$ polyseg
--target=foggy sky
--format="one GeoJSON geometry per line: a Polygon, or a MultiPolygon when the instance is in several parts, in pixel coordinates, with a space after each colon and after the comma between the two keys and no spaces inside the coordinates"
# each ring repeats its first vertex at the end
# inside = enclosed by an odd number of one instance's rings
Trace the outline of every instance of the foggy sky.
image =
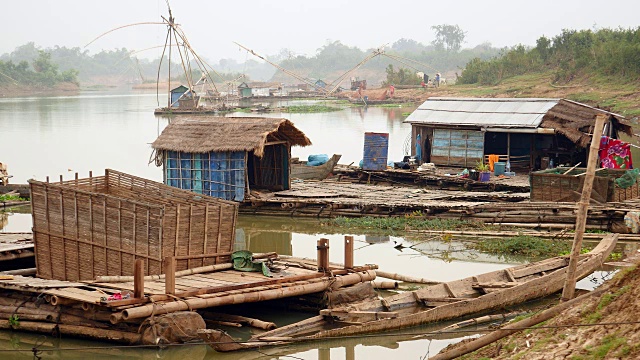
{"type": "MultiPolygon", "coordinates": [[[[443,1],[439,2],[420,0],[369,1],[331,0],[212,1],[172,0],[170,4],[177,22],[181,25],[192,45],[198,53],[214,61],[223,58],[234,58],[243,62],[247,55],[231,42],[236,41],[264,55],[274,54],[286,47],[295,54],[313,55],[318,48],[330,41],[339,40],[346,45],[369,49],[404,38],[410,38],[428,45],[433,39],[432,25],[457,24],[468,33],[464,47],[472,47],[487,41],[498,47],[520,44],[534,45],[537,38],[543,35],[552,37],[560,33],[562,29],[625,28],[639,26],[640,0],[612,0],[606,1],[584,0],[489,1],[467,0],[443,1]]],[[[15,47],[31,41],[44,48],[56,46],[83,47],[97,36],[116,27],[137,22],[158,22],[168,14],[165,0],[111,0],[107,1],[83,0],[21,0],[4,3],[3,17],[8,31],[0,42],[0,54],[13,51],[15,47]]],[[[103,37],[87,48],[91,53],[125,47],[133,51],[164,44],[166,28],[160,25],[142,25],[118,30],[103,37]]],[[[155,58],[160,56],[161,48],[138,53],[138,57],[155,58]]]]}

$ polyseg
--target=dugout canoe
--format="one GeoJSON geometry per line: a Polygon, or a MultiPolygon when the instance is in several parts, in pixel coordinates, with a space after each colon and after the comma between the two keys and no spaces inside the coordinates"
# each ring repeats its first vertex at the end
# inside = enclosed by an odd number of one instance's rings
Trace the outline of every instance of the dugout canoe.
{"type": "MultiPolygon", "coordinates": [[[[221,330],[209,329],[200,331],[200,337],[217,351],[222,352],[288,344],[298,342],[396,330],[480,313],[544,297],[560,291],[563,287],[569,262],[569,256],[561,256],[466,278],[430,286],[414,291],[399,294],[378,300],[355,303],[339,308],[321,310],[319,315],[305,320],[254,336],[244,342],[237,342],[221,330]]],[[[605,261],[616,245],[618,234],[607,234],[593,250],[581,256],[576,269],[577,278],[582,279],[597,270],[605,261]]]]}
{"type": "Polygon", "coordinates": [[[291,162],[291,178],[307,180],[322,180],[327,178],[332,172],[334,168],[337,164],[342,155],[339,154],[334,154],[325,164],[317,166],[307,166],[305,161],[291,162]]]}

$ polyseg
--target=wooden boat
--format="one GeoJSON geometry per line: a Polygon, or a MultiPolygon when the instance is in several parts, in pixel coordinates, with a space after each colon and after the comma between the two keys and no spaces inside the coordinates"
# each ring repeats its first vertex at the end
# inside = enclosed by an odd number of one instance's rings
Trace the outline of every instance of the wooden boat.
{"type": "Polygon", "coordinates": [[[318,166],[307,166],[307,161],[298,161],[296,162],[292,161],[291,166],[291,178],[294,178],[308,180],[322,180],[328,177],[331,172],[342,156],[339,154],[334,154],[325,164],[318,166]]]}
{"type": "MultiPolygon", "coordinates": [[[[305,320],[254,336],[244,342],[237,342],[220,330],[207,329],[201,331],[200,337],[216,350],[222,352],[286,344],[303,341],[333,338],[394,330],[456,318],[516,304],[543,297],[557,292],[563,288],[569,261],[568,255],[547,259],[542,261],[487,273],[462,279],[430,286],[414,291],[402,293],[382,299],[351,304],[340,308],[320,310],[320,315],[305,320]]],[[[601,266],[614,248],[618,238],[618,234],[607,234],[591,252],[581,255],[576,270],[577,279],[586,277],[601,266]]]]}

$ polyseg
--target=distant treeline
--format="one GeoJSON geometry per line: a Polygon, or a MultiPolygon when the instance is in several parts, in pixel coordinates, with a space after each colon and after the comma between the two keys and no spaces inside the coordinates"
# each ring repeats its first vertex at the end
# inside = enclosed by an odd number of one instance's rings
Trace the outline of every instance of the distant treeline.
{"type": "MultiPolygon", "coordinates": [[[[158,78],[158,69],[160,69],[160,80],[166,80],[169,73],[168,60],[166,54],[160,67],[160,57],[154,60],[138,58],[133,51],[124,48],[112,50],[105,50],[92,55],[78,47],[71,48],[55,46],[53,48],[41,49],[33,41],[16,48],[13,52],[0,56],[0,71],[7,76],[0,75],[0,82],[12,81],[9,77],[20,85],[42,84],[47,85],[61,81],[68,81],[79,82],[85,85],[93,85],[97,84],[110,85],[129,83],[155,83],[158,78]],[[54,70],[59,72],[55,77],[54,70]]],[[[238,68],[243,68],[240,64],[228,73],[219,71],[220,67],[212,63],[218,74],[210,73],[216,83],[232,80],[239,76],[238,68]]],[[[171,65],[171,79],[184,79],[184,72],[180,63],[173,57],[171,65]]],[[[270,72],[264,77],[269,78],[274,73],[270,65],[264,65],[253,61],[245,66],[244,70],[252,71],[261,66],[270,72]]],[[[194,63],[192,69],[194,81],[201,77],[201,72],[194,63]]],[[[223,64],[228,65],[228,61],[223,64]]]]}
{"type": "Polygon", "coordinates": [[[15,64],[12,60],[6,61],[0,61],[0,84],[10,84],[28,86],[51,87],[61,82],[69,82],[77,84],[77,70],[71,69],[60,72],[57,64],[53,63],[51,59],[51,54],[44,51],[39,51],[37,57],[30,63],[24,59],[15,64]]]}
{"type": "Polygon", "coordinates": [[[596,31],[588,30],[566,30],[551,39],[543,36],[538,39],[534,48],[528,48],[522,45],[516,46],[492,59],[473,58],[466,66],[458,79],[458,83],[491,85],[496,84],[506,78],[531,72],[551,70],[555,72],[555,82],[568,82],[578,75],[592,73],[636,79],[640,76],[640,27],[633,29],[601,29],[596,31]]]}
{"type": "MultiPolygon", "coordinates": [[[[433,77],[436,72],[447,73],[459,72],[472,58],[489,59],[498,55],[501,51],[488,43],[484,43],[475,47],[458,50],[445,48],[433,43],[426,45],[412,39],[400,39],[384,51],[391,56],[379,55],[366,62],[355,74],[362,73],[368,74],[370,82],[385,81],[389,65],[414,73],[423,72],[433,77]]],[[[321,79],[329,82],[351,69],[373,53],[376,49],[363,50],[343,44],[339,41],[333,41],[326,44],[317,50],[316,55],[309,57],[300,55],[296,56],[291,56],[280,62],[281,66],[302,76],[312,79],[321,79]]],[[[277,72],[273,79],[275,81],[280,81],[286,77],[283,73],[277,72]]]]}

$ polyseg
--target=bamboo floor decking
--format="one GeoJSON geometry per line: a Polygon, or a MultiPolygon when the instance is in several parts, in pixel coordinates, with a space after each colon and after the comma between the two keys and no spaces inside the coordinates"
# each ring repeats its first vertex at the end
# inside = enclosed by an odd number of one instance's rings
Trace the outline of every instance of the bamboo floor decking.
{"type": "MultiPolygon", "coordinates": [[[[315,205],[321,205],[326,213],[319,216],[327,217],[336,210],[386,214],[396,212],[410,212],[420,210],[425,211],[429,209],[466,209],[491,203],[497,201],[515,202],[529,199],[529,193],[491,192],[472,192],[420,189],[401,186],[380,186],[330,181],[305,181],[293,183],[290,190],[272,193],[260,194],[255,195],[250,203],[254,209],[267,204],[276,206],[289,211],[315,205]]],[[[250,213],[248,208],[243,211],[250,213]]]]}
{"type": "Polygon", "coordinates": [[[34,252],[33,235],[30,233],[0,233],[0,262],[21,258],[34,257],[34,252]]]}
{"type": "MultiPolygon", "coordinates": [[[[0,289],[25,293],[57,297],[68,303],[85,304],[82,306],[96,308],[109,313],[148,303],[153,296],[153,301],[162,305],[162,301],[171,302],[195,298],[206,299],[215,297],[222,298],[227,296],[244,295],[243,298],[232,299],[231,303],[254,302],[246,295],[272,289],[282,289],[302,286],[302,290],[296,291],[294,295],[303,295],[318,292],[318,286],[304,290],[304,285],[316,283],[326,283],[326,287],[330,286],[337,277],[352,275],[361,275],[378,267],[374,266],[357,267],[349,270],[333,269],[333,273],[319,272],[303,260],[288,258],[284,260],[274,260],[273,263],[280,272],[274,272],[272,277],[267,277],[259,273],[233,270],[231,264],[224,269],[226,264],[214,265],[223,270],[204,272],[175,277],[175,293],[167,297],[164,275],[146,276],[144,283],[144,298],[133,299],[134,281],[125,276],[121,282],[115,279],[75,282],[43,279],[16,275],[11,278],[0,280],[0,289]],[[125,294],[131,293],[131,298],[110,301],[108,296],[118,293],[125,294]]],[[[370,281],[366,276],[362,276],[356,283],[370,281]]],[[[283,291],[277,298],[292,296],[283,291]]],[[[219,305],[227,305],[230,303],[222,303],[219,305]]]]}

